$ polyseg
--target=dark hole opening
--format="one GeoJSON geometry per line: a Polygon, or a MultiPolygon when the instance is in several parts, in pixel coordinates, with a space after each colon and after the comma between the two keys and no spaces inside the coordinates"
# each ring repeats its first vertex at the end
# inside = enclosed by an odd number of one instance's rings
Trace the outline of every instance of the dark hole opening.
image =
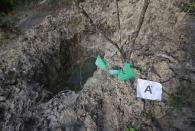
{"type": "Polygon", "coordinates": [[[61,40],[60,49],[51,55],[49,55],[48,62],[44,64],[44,72],[45,80],[43,84],[44,84],[44,88],[51,92],[54,95],[64,90],[70,90],[78,92],[79,91],[83,88],[83,86],[90,77],[92,77],[97,68],[95,64],[96,57],[98,53],[93,50],[86,47],[82,47],[79,43],[77,36],[76,36],[71,39],[61,40]]]}

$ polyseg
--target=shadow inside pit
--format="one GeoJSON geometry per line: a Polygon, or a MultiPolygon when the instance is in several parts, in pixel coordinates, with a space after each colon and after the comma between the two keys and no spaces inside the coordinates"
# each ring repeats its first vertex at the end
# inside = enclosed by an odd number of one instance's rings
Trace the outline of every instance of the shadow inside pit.
{"type": "MultiPolygon", "coordinates": [[[[95,62],[97,54],[103,55],[99,52],[95,52],[95,51],[88,48],[87,47],[85,48],[80,45],[79,44],[78,38],[79,37],[75,36],[73,38],[69,39],[65,39],[61,40],[60,45],[60,49],[56,50],[55,52],[51,54],[51,53],[46,56],[46,61],[43,65],[45,66],[42,69],[44,73],[40,76],[44,78],[38,78],[41,82],[45,89],[51,92],[52,96],[53,96],[64,90],[69,90],[77,92],[81,90],[88,79],[93,76],[93,74],[96,70],[97,68],[95,64],[95,62]]],[[[54,47],[54,51],[55,49],[57,47],[54,47]]]]}
{"type": "Polygon", "coordinates": [[[66,86],[71,87],[72,87],[73,90],[78,90],[82,88],[82,87],[90,77],[92,77],[94,72],[95,72],[97,68],[95,64],[95,60],[97,60],[93,57],[89,58],[87,60],[80,64],[75,66],[72,70],[72,71],[66,81],[66,86]]]}
{"type": "Polygon", "coordinates": [[[54,83],[51,84],[53,85],[47,85],[50,87],[46,89],[48,90],[55,94],[64,90],[69,90],[77,92],[81,90],[88,79],[93,76],[93,74],[96,70],[97,68],[95,64],[95,60],[97,60],[93,57],[91,57],[81,63],[75,65],[70,69],[68,73],[64,73],[64,75],[62,70],[62,74],[60,73],[59,72],[58,76],[59,74],[58,79],[56,79],[54,83]]]}

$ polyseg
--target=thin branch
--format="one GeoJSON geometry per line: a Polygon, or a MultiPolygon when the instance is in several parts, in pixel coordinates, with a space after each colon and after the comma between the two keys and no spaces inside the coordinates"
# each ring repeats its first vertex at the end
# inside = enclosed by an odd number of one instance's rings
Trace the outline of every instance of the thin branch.
{"type": "Polygon", "coordinates": [[[121,28],[120,19],[119,8],[118,4],[118,0],[115,0],[115,6],[117,14],[117,19],[118,27],[119,39],[120,45],[121,43],[121,34],[120,30],[121,28]]]}
{"type": "Polygon", "coordinates": [[[118,27],[118,29],[122,28],[120,26],[120,18],[119,11],[118,0],[115,0],[115,4],[117,15],[118,27]]]}
{"type": "Polygon", "coordinates": [[[124,46],[130,41],[130,35],[128,35],[127,39],[125,41],[121,46],[121,50],[124,50],[124,46]]]}
{"type": "MultiPolygon", "coordinates": [[[[98,32],[104,36],[104,38],[114,46],[119,52],[121,56],[123,62],[125,59],[125,53],[123,49],[124,45],[126,44],[128,39],[125,42],[120,49],[119,45],[117,43],[109,38],[102,29],[100,29],[98,25],[97,26],[95,22],[94,24],[94,22],[88,14],[83,8],[79,6],[79,4],[78,0],[74,0],[76,5],[76,6],[81,13],[82,14],[83,14],[85,18],[86,16],[86,19],[88,19],[91,25],[95,27],[98,32]]],[[[144,0],[144,5],[142,9],[141,14],[139,18],[138,25],[137,24],[136,29],[132,35],[131,41],[132,39],[132,44],[129,58],[131,58],[132,53],[135,45],[135,42],[138,36],[140,31],[143,24],[144,19],[146,11],[150,2],[150,0],[144,0]]],[[[118,4],[118,0],[115,0],[115,3],[117,11],[118,28],[120,31],[120,20],[118,4]]],[[[120,43],[121,41],[121,36],[120,38],[120,43]]]]}
{"type": "Polygon", "coordinates": [[[105,37],[104,38],[114,46],[119,52],[123,61],[125,60],[124,54],[122,50],[120,48],[117,43],[112,40],[106,35],[104,31],[99,28],[99,26],[97,26],[88,14],[83,8],[79,6],[79,2],[76,0],[75,1],[76,7],[77,7],[81,14],[83,14],[84,17],[89,20],[90,24],[95,27],[97,31],[101,34],[103,34],[101,35],[105,37]]]}
{"type": "Polygon", "coordinates": [[[144,5],[142,9],[141,14],[139,18],[138,25],[137,24],[136,29],[132,35],[132,40],[131,38],[132,42],[131,49],[129,59],[131,59],[131,57],[135,44],[135,42],[139,34],[141,28],[143,24],[145,15],[149,4],[150,2],[150,0],[144,0],[144,5]]]}

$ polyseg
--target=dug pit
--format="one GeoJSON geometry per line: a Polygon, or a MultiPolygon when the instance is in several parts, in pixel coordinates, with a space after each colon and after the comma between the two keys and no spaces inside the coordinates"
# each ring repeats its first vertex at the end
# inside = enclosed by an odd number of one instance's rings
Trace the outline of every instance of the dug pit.
{"type": "Polygon", "coordinates": [[[93,74],[96,70],[97,68],[95,64],[95,63],[97,52],[94,52],[94,50],[89,49],[80,45],[79,43],[78,36],[75,35],[73,38],[69,39],[62,39],[60,42],[60,49],[55,52],[55,53],[48,55],[47,62],[42,65],[44,65],[42,69],[44,73],[43,73],[42,77],[45,77],[39,79],[39,83],[43,84],[45,89],[49,91],[54,95],[64,90],[71,90],[77,92],[81,90],[88,79],[93,76],[93,74]]]}

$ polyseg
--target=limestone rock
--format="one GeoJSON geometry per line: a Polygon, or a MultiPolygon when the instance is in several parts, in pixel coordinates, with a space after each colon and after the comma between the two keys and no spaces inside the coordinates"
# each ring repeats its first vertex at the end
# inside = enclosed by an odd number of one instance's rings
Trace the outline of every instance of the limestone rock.
{"type": "MultiPolygon", "coordinates": [[[[194,112],[195,102],[193,101],[194,91],[194,81],[195,76],[194,69],[195,61],[194,57],[195,25],[194,18],[184,13],[180,13],[177,5],[181,0],[158,0],[160,1],[151,0],[147,9],[143,23],[133,48],[131,39],[136,28],[141,11],[144,4],[144,0],[119,0],[119,4],[121,24],[121,39],[123,44],[127,39],[127,43],[124,47],[127,57],[132,50],[132,56],[126,58],[132,65],[137,77],[145,79],[152,80],[162,83],[163,87],[163,99],[161,102],[141,100],[136,98],[135,91],[136,85],[132,81],[121,82],[110,76],[104,71],[97,69],[82,87],[82,90],[78,90],[70,91],[70,89],[77,89],[78,85],[67,85],[65,78],[74,65],[69,63],[77,65],[89,57],[95,57],[98,53],[102,53],[109,67],[114,65],[121,66],[122,62],[116,49],[100,34],[89,23],[78,11],[73,4],[73,8],[61,10],[57,16],[48,16],[39,24],[33,28],[28,30],[19,36],[9,40],[4,40],[0,46],[0,130],[5,131],[27,131],[49,130],[54,131],[58,130],[75,131],[121,131],[128,127],[133,127],[138,130],[185,130],[192,131],[195,129],[194,122],[195,117],[194,112]]],[[[80,3],[91,17],[106,33],[113,40],[119,42],[115,5],[112,0],[86,0],[80,3]]]]}

